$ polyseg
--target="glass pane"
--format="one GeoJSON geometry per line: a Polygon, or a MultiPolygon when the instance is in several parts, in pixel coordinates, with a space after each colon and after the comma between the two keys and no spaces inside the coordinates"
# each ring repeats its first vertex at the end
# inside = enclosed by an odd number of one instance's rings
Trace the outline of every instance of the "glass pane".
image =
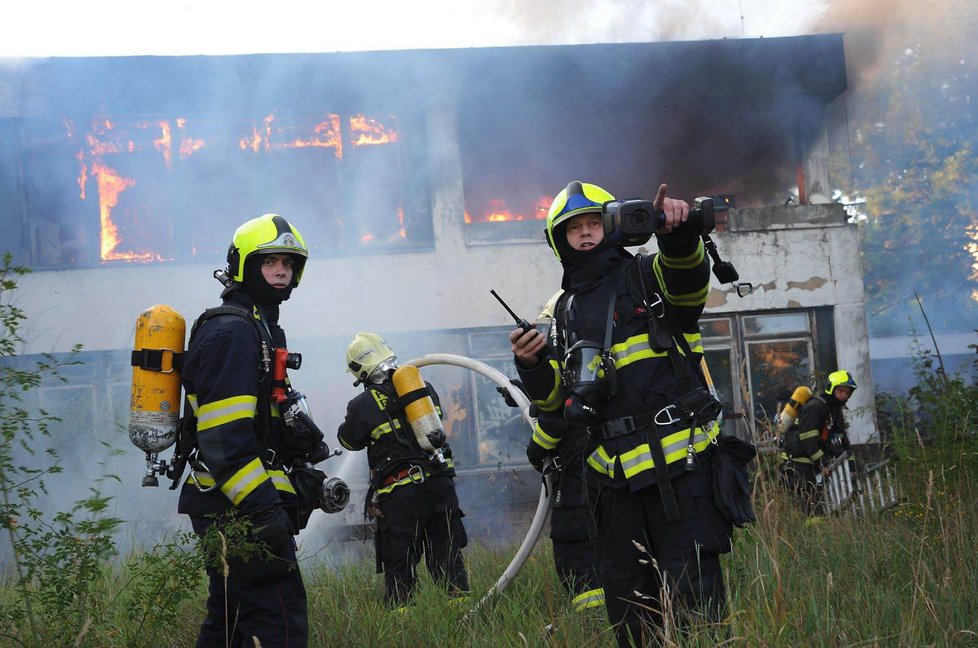
{"type": "Polygon", "coordinates": [[[757,422],[766,422],[772,420],[777,412],[778,404],[785,402],[793,389],[802,384],[809,384],[812,372],[811,359],[811,344],[809,340],[783,340],[775,341],[748,343],[748,358],[754,415],[757,422]]]}
{"type": "Polygon", "coordinates": [[[726,318],[721,319],[703,320],[700,321],[701,333],[704,338],[717,337],[730,337],[731,333],[731,324],[730,320],[726,318]]]}
{"type": "Polygon", "coordinates": [[[810,331],[808,313],[793,313],[789,314],[754,316],[744,317],[744,335],[791,333],[806,333],[810,331]]]}

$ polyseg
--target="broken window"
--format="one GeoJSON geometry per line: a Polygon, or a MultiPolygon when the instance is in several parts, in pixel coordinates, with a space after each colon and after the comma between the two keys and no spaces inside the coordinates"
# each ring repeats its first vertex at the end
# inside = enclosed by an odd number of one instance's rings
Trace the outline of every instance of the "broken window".
{"type": "Polygon", "coordinates": [[[267,213],[281,213],[300,230],[313,253],[338,254],[431,248],[433,241],[428,184],[423,159],[423,128],[421,120],[411,120],[407,134],[396,114],[324,113],[270,114],[259,120],[228,116],[98,116],[85,128],[68,121],[61,124],[32,124],[24,129],[24,202],[27,262],[36,267],[81,267],[110,262],[186,261],[196,259],[224,259],[233,230],[245,220],[267,213]]]}

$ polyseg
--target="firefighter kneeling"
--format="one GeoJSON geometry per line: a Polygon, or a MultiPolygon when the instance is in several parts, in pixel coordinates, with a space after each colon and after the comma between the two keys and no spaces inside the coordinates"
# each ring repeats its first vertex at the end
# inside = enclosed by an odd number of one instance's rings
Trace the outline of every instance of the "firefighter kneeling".
{"type": "Polygon", "coordinates": [[[423,552],[429,572],[434,579],[443,582],[451,595],[468,593],[469,583],[461,552],[468,543],[453,479],[455,474],[451,451],[440,421],[439,399],[433,387],[421,379],[416,367],[400,367],[393,351],[381,337],[373,333],[357,333],[347,352],[347,368],[356,378],[354,385],[363,384],[364,391],[349,402],[345,419],[338,429],[338,440],[348,450],[367,450],[371,479],[365,508],[376,521],[375,543],[378,572],[384,572],[387,598],[392,606],[403,606],[409,601],[416,581],[416,569],[423,552]]]}

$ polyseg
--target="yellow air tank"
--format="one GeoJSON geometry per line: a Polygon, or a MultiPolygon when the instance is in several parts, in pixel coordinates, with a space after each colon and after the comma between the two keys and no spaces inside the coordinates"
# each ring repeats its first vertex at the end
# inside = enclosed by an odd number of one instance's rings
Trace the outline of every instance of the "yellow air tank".
{"type": "Polygon", "coordinates": [[[179,372],[184,351],[185,321],[182,315],[165,304],[158,304],[144,311],[137,317],[134,349],[131,362],[133,367],[130,411],[129,436],[134,445],[147,453],[158,453],[170,447],[176,441],[180,412],[181,385],[179,372]]]}
{"type": "Polygon", "coordinates": [[[395,369],[392,379],[398,397],[407,401],[404,409],[405,415],[420,446],[424,451],[433,452],[444,445],[446,437],[442,423],[437,413],[433,400],[429,395],[425,394],[418,397],[418,391],[426,387],[417,367],[408,364],[395,369]]]}
{"type": "Polygon", "coordinates": [[[813,394],[810,388],[804,385],[796,388],[778,416],[777,421],[777,431],[779,436],[783,436],[794,423],[798,416],[800,408],[811,399],[813,394]]]}

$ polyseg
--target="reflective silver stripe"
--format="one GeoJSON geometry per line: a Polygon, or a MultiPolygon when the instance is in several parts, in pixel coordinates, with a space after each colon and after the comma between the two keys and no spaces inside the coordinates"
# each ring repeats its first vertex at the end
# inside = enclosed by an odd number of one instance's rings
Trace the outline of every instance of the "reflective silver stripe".
{"type": "Polygon", "coordinates": [[[598,588],[592,590],[586,591],[574,597],[571,602],[577,612],[591,608],[604,605],[605,597],[603,588],[598,588]]]}
{"type": "Polygon", "coordinates": [[[644,443],[633,449],[619,456],[625,477],[629,478],[633,475],[646,469],[654,467],[654,460],[648,444],[644,443]]]}
{"type": "Polygon", "coordinates": [[[614,477],[614,459],[607,456],[602,446],[599,446],[587,459],[588,464],[598,472],[608,475],[610,477],[614,477]]]}
{"type": "Polygon", "coordinates": [[[270,470],[268,472],[273,484],[277,490],[293,494],[297,494],[291,481],[283,471],[279,470],[270,470]]]}
{"type": "Polygon", "coordinates": [[[271,478],[259,459],[255,458],[231,477],[228,481],[221,485],[221,489],[234,505],[238,505],[244,498],[252,492],[262,483],[271,478]]]}
{"type": "Polygon", "coordinates": [[[558,445],[561,439],[553,437],[544,432],[538,422],[534,426],[534,432],[532,438],[534,443],[547,450],[552,450],[558,445]]]}
{"type": "Polygon", "coordinates": [[[197,409],[198,423],[198,431],[202,431],[240,419],[254,418],[257,405],[257,396],[243,395],[223,399],[202,405],[197,409]]]}

